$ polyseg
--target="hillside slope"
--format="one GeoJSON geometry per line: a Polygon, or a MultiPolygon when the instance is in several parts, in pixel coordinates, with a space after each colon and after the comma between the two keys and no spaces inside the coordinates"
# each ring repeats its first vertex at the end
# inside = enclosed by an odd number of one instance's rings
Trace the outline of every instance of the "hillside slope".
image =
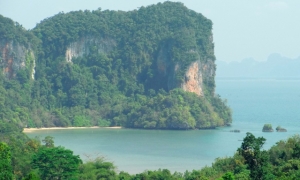
{"type": "Polygon", "coordinates": [[[211,128],[231,123],[231,111],[215,92],[215,65],[214,46],[212,36],[212,22],[200,14],[188,9],[182,3],[165,2],[128,12],[103,10],[89,11],[79,11],[67,13],[60,13],[39,23],[33,30],[27,31],[7,18],[1,17],[0,32],[1,62],[9,62],[0,64],[3,75],[0,82],[2,94],[0,101],[6,111],[1,111],[2,119],[6,121],[12,121],[23,127],[78,126],[112,126],[119,125],[132,128],[179,129],[211,128]],[[3,52],[8,44],[16,44],[20,46],[20,51],[10,48],[10,56],[3,52]],[[8,24],[17,29],[12,36],[6,35],[12,31],[7,31],[8,24]],[[18,36],[27,38],[20,42],[18,36]],[[19,66],[12,66],[13,62],[19,66]]]}

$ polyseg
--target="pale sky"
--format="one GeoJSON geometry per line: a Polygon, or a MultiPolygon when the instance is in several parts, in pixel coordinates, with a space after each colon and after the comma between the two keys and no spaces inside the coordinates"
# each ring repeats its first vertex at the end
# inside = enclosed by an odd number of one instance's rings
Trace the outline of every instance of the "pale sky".
{"type": "MultiPolygon", "coordinates": [[[[300,0],[232,0],[181,0],[187,7],[197,12],[202,14],[213,21],[213,29],[215,48],[215,53],[217,60],[228,61],[240,61],[246,58],[252,58],[259,61],[265,61],[271,53],[279,53],[283,56],[294,59],[300,56],[300,0]]],[[[142,6],[164,2],[163,0],[0,0],[0,14],[6,17],[8,17],[21,24],[27,29],[32,29],[38,23],[45,18],[50,17],[62,11],[66,12],[78,10],[94,10],[100,8],[103,10],[122,10],[126,11],[135,9],[142,6]]]]}

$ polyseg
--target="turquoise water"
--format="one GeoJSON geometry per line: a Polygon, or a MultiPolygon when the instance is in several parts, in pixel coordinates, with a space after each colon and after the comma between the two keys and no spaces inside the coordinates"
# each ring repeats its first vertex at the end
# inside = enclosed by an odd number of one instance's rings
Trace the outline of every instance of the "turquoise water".
{"type": "Polygon", "coordinates": [[[112,161],[117,167],[117,171],[126,171],[130,173],[137,173],[146,170],[155,170],[159,168],[166,168],[175,171],[183,172],[186,170],[199,169],[207,165],[211,165],[215,158],[229,156],[233,155],[247,132],[251,132],[256,136],[264,136],[267,140],[264,148],[268,149],[278,141],[289,137],[300,132],[300,80],[283,80],[261,79],[216,79],[217,93],[228,100],[228,105],[233,109],[233,120],[232,127],[226,127],[215,130],[170,131],[154,130],[114,129],[107,129],[103,128],[97,129],[57,130],[39,131],[27,134],[31,137],[38,136],[42,138],[48,135],[55,137],[55,144],[63,146],[72,150],[86,160],[101,156],[105,157],[108,161],[112,161]],[[279,125],[287,129],[287,133],[261,133],[262,128],[265,123],[271,123],[274,129],[279,125]],[[229,129],[239,129],[242,133],[230,133],[229,129]]]}

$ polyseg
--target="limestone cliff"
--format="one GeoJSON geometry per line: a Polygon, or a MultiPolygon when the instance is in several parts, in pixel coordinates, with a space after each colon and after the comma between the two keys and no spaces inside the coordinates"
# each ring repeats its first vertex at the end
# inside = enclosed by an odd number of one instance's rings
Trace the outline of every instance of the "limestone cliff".
{"type": "Polygon", "coordinates": [[[25,46],[13,41],[0,40],[0,67],[2,70],[5,76],[9,79],[14,78],[19,70],[21,69],[28,68],[31,74],[31,78],[34,79],[35,67],[35,57],[33,52],[30,48],[26,48],[25,46]]]}
{"type": "Polygon", "coordinates": [[[72,58],[81,57],[90,53],[91,49],[91,48],[95,47],[98,53],[103,53],[105,54],[111,51],[116,46],[116,42],[112,39],[108,38],[102,38],[90,36],[85,36],[87,37],[83,37],[74,42],[70,43],[66,50],[65,57],[67,62],[72,62],[72,58]]]}
{"type": "Polygon", "coordinates": [[[204,63],[199,60],[195,60],[197,61],[192,62],[185,72],[185,77],[183,81],[180,86],[184,91],[191,92],[195,93],[200,96],[203,96],[204,94],[203,89],[204,91],[204,78],[214,78],[215,66],[211,61],[204,63]]]}
{"type": "MultiPolygon", "coordinates": [[[[171,47],[168,45],[160,49],[157,60],[157,67],[159,74],[160,78],[164,79],[166,85],[166,89],[169,90],[176,88],[181,88],[185,91],[189,92],[193,92],[199,96],[204,96],[204,79],[214,79],[215,73],[215,67],[214,60],[208,58],[202,57],[196,52],[191,50],[189,53],[193,53],[197,58],[192,61],[184,71],[184,76],[182,80],[178,82],[176,79],[179,71],[184,67],[179,63],[173,63],[171,55],[167,52],[170,52],[171,47]]],[[[210,54],[213,58],[213,47],[210,52],[210,54]]],[[[210,44],[213,45],[212,38],[210,44]]]]}
{"type": "Polygon", "coordinates": [[[185,79],[181,86],[184,91],[193,92],[197,94],[202,96],[203,94],[203,84],[202,73],[201,64],[199,60],[197,61],[192,63],[187,70],[185,75],[185,79]]]}

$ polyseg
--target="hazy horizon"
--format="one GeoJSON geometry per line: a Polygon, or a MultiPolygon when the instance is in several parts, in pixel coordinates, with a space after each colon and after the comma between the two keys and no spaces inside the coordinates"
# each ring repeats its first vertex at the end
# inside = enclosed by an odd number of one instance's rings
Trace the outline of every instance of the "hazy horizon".
{"type": "Polygon", "coordinates": [[[264,63],[270,61],[275,58],[278,59],[289,61],[294,61],[292,60],[300,61],[300,55],[297,57],[293,58],[287,57],[279,53],[271,53],[266,59],[260,60],[255,59],[252,57],[250,57],[242,59],[235,61],[225,61],[221,59],[217,59],[216,61],[218,61],[223,62],[228,64],[231,63],[241,63],[247,61],[254,61],[258,63],[264,63]]]}
{"type": "Polygon", "coordinates": [[[280,54],[274,53],[269,56],[266,61],[256,61],[252,58],[244,59],[238,62],[236,61],[227,62],[218,60],[216,62],[217,69],[216,73],[216,77],[226,77],[249,78],[300,78],[300,72],[298,69],[300,66],[300,57],[293,59],[282,56],[280,54]]]}
{"type": "MultiPolygon", "coordinates": [[[[300,37],[297,32],[300,32],[300,26],[298,22],[300,1],[287,0],[287,1],[274,0],[258,1],[260,0],[248,1],[244,1],[230,0],[225,2],[220,0],[205,1],[181,0],[187,7],[199,13],[212,20],[213,24],[213,29],[216,59],[227,62],[238,61],[249,58],[253,58],[257,61],[266,61],[269,56],[273,53],[278,53],[285,57],[292,59],[298,58],[300,55],[298,46],[299,46],[300,37]]],[[[16,0],[2,0],[0,8],[0,14],[13,20],[23,25],[26,29],[30,29],[34,28],[36,24],[43,20],[61,12],[65,13],[77,10],[95,10],[99,8],[103,10],[120,10],[127,11],[137,9],[142,6],[146,6],[160,2],[165,2],[158,0],[146,0],[142,1],[134,0],[127,2],[119,0],[113,0],[109,1],[99,0],[74,1],[68,0],[63,1],[55,0],[46,0],[42,1],[36,0],[25,0],[21,2],[16,0]]]]}

